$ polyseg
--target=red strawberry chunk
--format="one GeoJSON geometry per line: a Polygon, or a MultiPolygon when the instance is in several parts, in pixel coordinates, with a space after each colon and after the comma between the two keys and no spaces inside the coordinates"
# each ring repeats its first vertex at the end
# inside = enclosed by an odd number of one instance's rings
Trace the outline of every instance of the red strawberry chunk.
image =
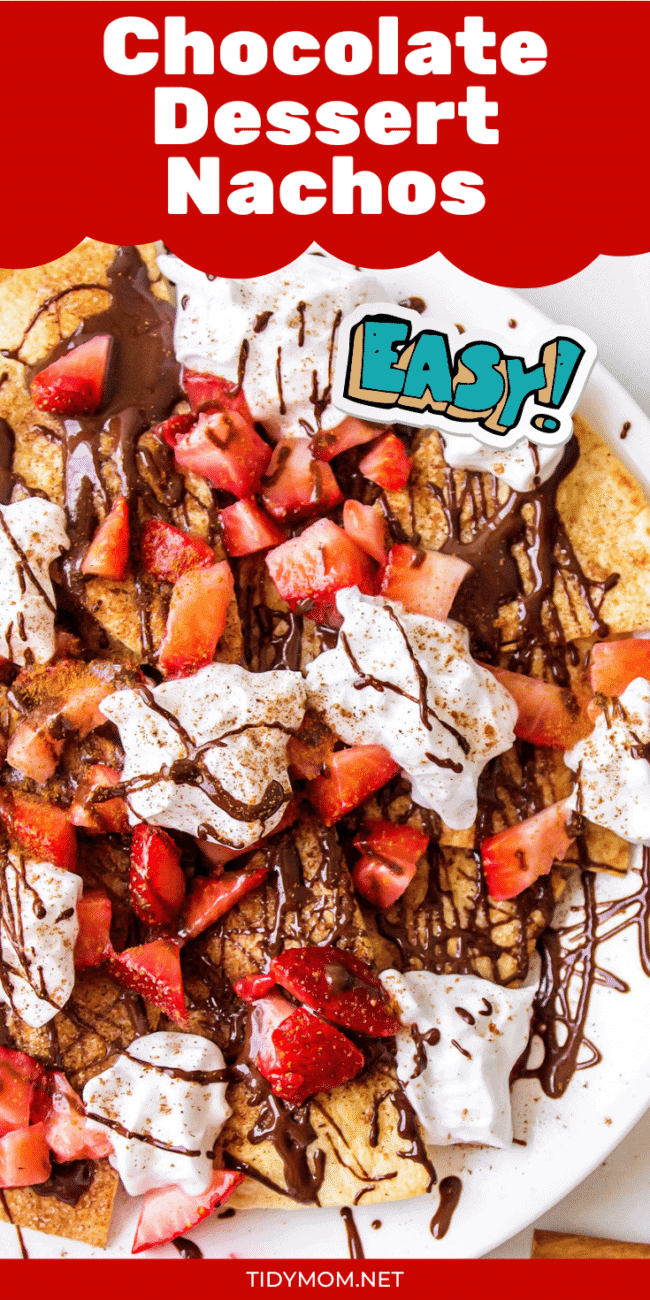
{"type": "Polygon", "coordinates": [[[185,572],[195,568],[208,567],[214,564],[214,552],[202,538],[184,532],[163,521],[151,520],[145,523],[141,532],[140,551],[143,568],[159,579],[173,583],[185,572]]]}
{"type": "MultiPolygon", "coordinates": [[[[98,707],[102,700],[115,689],[114,681],[102,680],[83,665],[61,661],[46,681],[54,688],[58,681],[61,686],[61,696],[33,709],[18,725],[7,750],[7,761],[12,767],[40,783],[47,781],[54,773],[65,745],[65,733],[75,733],[80,740],[106,721],[98,707]]],[[[22,677],[27,680],[27,674],[21,674],[17,680],[17,685],[22,677]]]]}
{"type": "Polygon", "coordinates": [[[315,459],[327,462],[340,453],[351,448],[371,441],[377,437],[378,425],[367,423],[349,415],[332,430],[318,432],[311,440],[311,451],[315,459]]]}
{"type": "Polygon", "coordinates": [[[173,449],[181,438],[193,428],[196,422],[196,415],[191,412],[174,414],[166,420],[155,426],[152,432],[173,449]]]}
{"type": "Polygon", "coordinates": [[[86,775],[77,788],[70,810],[70,820],[74,826],[81,827],[93,834],[105,834],[109,833],[126,834],[129,829],[129,821],[127,804],[123,798],[117,797],[95,802],[93,796],[96,790],[118,785],[121,781],[121,773],[115,769],[103,764],[90,766],[86,775]]]}
{"type": "Polygon", "coordinates": [[[515,728],[515,735],[536,745],[568,749],[592,730],[592,725],[572,691],[557,685],[505,670],[490,667],[490,671],[512,696],[518,706],[518,716],[515,728]]]}
{"type": "Polygon", "coordinates": [[[319,776],[323,767],[328,765],[333,754],[336,737],[316,711],[308,709],[297,733],[289,738],[287,748],[287,758],[293,774],[297,777],[312,780],[319,776]]]}
{"type": "Polygon", "coordinates": [[[377,441],[359,463],[359,470],[367,478],[386,490],[399,490],[405,487],[411,471],[411,462],[400,439],[393,433],[387,433],[377,441]]]}
{"type": "Polygon", "coordinates": [[[544,809],[530,818],[484,840],[481,846],[481,856],[489,894],[496,901],[512,898],[520,894],[542,874],[548,874],[554,862],[563,860],[578,830],[571,827],[572,814],[566,812],[566,799],[544,809]]]}
{"type": "Polygon", "coordinates": [[[97,531],[81,566],[81,572],[86,575],[97,576],[118,581],[124,578],[128,561],[130,532],[128,503],[125,498],[118,498],[97,531]]]}
{"type": "Polygon", "coordinates": [[[74,963],[76,969],[86,969],[100,966],[107,958],[111,951],[110,930],[112,915],[111,900],[102,889],[85,890],[77,905],[77,914],[79,925],[79,931],[74,950],[74,963]]]}
{"type": "Polygon", "coordinates": [[[63,739],[55,739],[51,733],[51,715],[43,718],[40,710],[19,723],[7,749],[6,760],[11,767],[29,777],[40,784],[50,779],[56,770],[65,743],[63,739]]]}
{"type": "Polygon", "coordinates": [[[277,520],[294,520],[314,514],[325,514],[343,502],[343,496],[331,468],[313,457],[309,441],[305,438],[283,438],[277,443],[262,481],[262,498],[267,511],[277,520]]]}
{"type": "Polygon", "coordinates": [[[162,1245],[182,1235],[196,1226],[214,1212],[216,1208],[224,1204],[236,1187],[243,1181],[244,1176],[240,1171],[214,1170],[211,1183],[205,1193],[190,1197],[179,1186],[166,1186],[146,1193],[143,1199],[131,1253],[136,1254],[153,1247],[162,1245]]]}
{"type": "Polygon", "coordinates": [[[39,409],[65,416],[71,416],[94,413],[100,406],[103,399],[106,374],[113,340],[110,335],[98,335],[72,348],[49,366],[40,371],[33,379],[30,388],[32,399],[39,409]]]}
{"type": "Polygon", "coordinates": [[[25,1053],[11,1050],[0,1046],[0,1137],[15,1129],[27,1127],[30,1122],[30,1113],[34,1096],[36,1079],[44,1075],[43,1068],[25,1053]]]}
{"type": "Polygon", "coordinates": [[[239,498],[251,496],[271,457],[271,449],[244,418],[236,412],[215,411],[201,414],[193,428],[178,440],[174,449],[176,469],[189,471],[202,475],[217,488],[231,492],[239,498]]]}
{"type": "Polygon", "coordinates": [[[350,539],[347,534],[330,520],[319,520],[307,528],[300,535],[285,542],[267,554],[266,563],[273,581],[280,594],[294,610],[302,602],[301,612],[318,622],[327,622],[329,626],[341,626],[342,619],[336,607],[334,596],[337,591],[354,585],[367,594],[374,594],[376,581],[375,567],[367,554],[350,539]]]}
{"type": "Polygon", "coordinates": [[[385,564],[388,547],[388,530],[386,522],[382,515],[371,506],[354,500],[346,500],[343,510],[343,528],[353,542],[380,564],[385,564]]]}
{"type": "Polygon", "coordinates": [[[233,986],[235,991],[239,997],[248,1002],[254,1002],[259,999],[264,997],[273,988],[275,981],[272,977],[262,974],[257,974],[245,977],[235,982],[233,986]]]}
{"type": "Polygon", "coordinates": [[[268,872],[268,864],[253,871],[228,872],[216,878],[195,877],[191,884],[184,919],[183,927],[180,932],[183,938],[191,939],[211,925],[234,906],[238,901],[262,883],[268,872]]]}
{"type": "Polygon", "coordinates": [[[148,925],[171,924],[180,912],[186,893],[186,880],[180,865],[180,851],[171,837],[163,831],[142,823],[135,827],[132,840],[129,883],[130,904],[137,916],[148,925]]]}
{"type": "Polygon", "coordinates": [[[68,811],[29,795],[15,793],[10,799],[5,793],[0,803],[0,816],[5,823],[9,832],[18,842],[25,852],[36,860],[45,861],[64,869],[74,870],[77,859],[77,841],[74,826],[70,823],[68,811]]]}
{"type": "Polygon", "coordinates": [[[355,746],[335,752],[329,761],[327,774],[319,776],[307,785],[307,795],[319,814],[324,825],[329,827],[388,782],[400,770],[386,749],[379,746],[355,746]]]}
{"type": "Polygon", "coordinates": [[[25,1128],[16,1129],[8,1133],[0,1139],[0,1188],[26,1187],[46,1182],[50,1175],[51,1169],[48,1146],[45,1135],[45,1127],[42,1122],[25,1128]]]}
{"type": "Polygon", "coordinates": [[[213,660],[217,645],[225,629],[228,609],[234,590],[233,576],[227,561],[222,561],[208,568],[192,569],[181,576],[173,589],[165,632],[159,655],[159,666],[166,676],[173,678],[191,675],[213,660]]]}
{"type": "MultiPolygon", "coordinates": [[[[195,842],[203,855],[212,865],[215,869],[210,873],[215,876],[221,874],[225,865],[235,858],[244,854],[251,854],[268,842],[269,836],[265,836],[253,844],[240,849],[232,849],[212,841],[195,839],[195,842]]],[[[299,811],[298,799],[293,798],[286,805],[281,820],[271,833],[274,837],[296,821],[299,811]]]]}
{"type": "Polygon", "coordinates": [[[238,414],[251,425],[254,423],[241,386],[218,376],[203,372],[196,372],[186,368],[183,372],[183,384],[192,412],[199,413],[205,410],[215,410],[232,411],[238,414]]]}
{"type": "Polygon", "coordinates": [[[420,857],[426,852],[431,837],[413,827],[406,825],[399,825],[386,820],[376,819],[365,824],[352,842],[360,851],[373,853],[393,864],[406,868],[415,867],[420,857]]]}
{"type": "Polygon", "coordinates": [[[247,1034],[249,1057],[263,1076],[268,1079],[270,1074],[279,1069],[279,1062],[273,1040],[273,1033],[282,1022],[293,1015],[295,1008],[282,995],[279,991],[272,991],[257,1000],[252,1004],[248,1019],[247,1034]]]}
{"type": "Polygon", "coordinates": [[[650,640],[641,637],[611,642],[596,643],[591,649],[589,675],[591,688],[594,693],[610,697],[619,697],[633,680],[640,677],[650,680],[650,640]]]}
{"type": "Polygon", "coordinates": [[[386,909],[392,906],[405,891],[413,878],[416,870],[415,865],[399,865],[371,855],[364,855],[354,865],[352,872],[352,879],[356,890],[373,906],[379,909],[386,909]]]}
{"type": "Polygon", "coordinates": [[[124,950],[120,953],[111,953],[108,964],[110,974],[124,987],[139,994],[179,1024],[187,1024],[187,1018],[180,964],[179,945],[174,941],[160,938],[150,943],[124,950]]]}
{"type": "Polygon", "coordinates": [[[334,1088],[356,1076],[364,1067],[365,1061],[362,1053],[350,1040],[331,1025],[302,1009],[297,1009],[273,1031],[272,1040],[278,1065],[265,1075],[271,1084],[273,1092],[294,1106],[300,1106],[312,1095],[321,1091],[331,1092],[334,1088]]]}
{"type": "Polygon", "coordinates": [[[229,555],[240,556],[254,553],[279,544],[284,541],[286,534],[257,504],[254,498],[241,500],[223,510],[220,515],[224,545],[229,555]]]}
{"type": "Polygon", "coordinates": [[[440,620],[446,619],[457,591],[472,566],[455,556],[417,550],[405,544],[396,544],[390,550],[381,579],[380,592],[389,599],[400,602],[407,612],[424,615],[440,620]]]}
{"type": "Polygon", "coordinates": [[[80,1159],[100,1159],[111,1153],[112,1145],[106,1129],[98,1130],[88,1124],[82,1099],[72,1088],[62,1072],[53,1072],[50,1076],[50,1106],[45,1122],[45,1134],[48,1145],[58,1161],[64,1162],[80,1159]]]}
{"type": "Polygon", "coordinates": [[[386,999],[382,986],[368,965],[350,953],[329,946],[290,948],[271,962],[270,973],[278,984],[299,1000],[328,1019],[351,1029],[376,1037],[386,1037],[397,1033],[399,1022],[386,1010],[386,999]]]}

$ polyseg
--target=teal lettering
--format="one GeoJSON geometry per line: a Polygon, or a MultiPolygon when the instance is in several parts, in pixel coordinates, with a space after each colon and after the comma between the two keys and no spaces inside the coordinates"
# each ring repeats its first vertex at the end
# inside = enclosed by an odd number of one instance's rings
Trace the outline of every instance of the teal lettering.
{"type": "Polygon", "coordinates": [[[370,317],[363,320],[363,349],[361,382],[362,388],[386,392],[401,392],[405,378],[404,372],[392,368],[397,359],[395,347],[406,340],[410,331],[409,322],[390,317],[370,317]]]}
{"type": "Polygon", "coordinates": [[[509,390],[507,399],[499,418],[499,424],[509,429],[517,424],[526,398],[546,385],[546,374],[543,366],[539,364],[528,371],[519,357],[507,358],[506,365],[509,390]]]}
{"type": "Polygon", "coordinates": [[[494,409],[503,395],[505,383],[504,378],[495,368],[503,358],[498,346],[481,342],[470,344],[457,355],[457,361],[462,363],[475,377],[475,383],[458,383],[454,397],[454,405],[462,410],[477,412],[494,409]]]}
{"type": "Polygon", "coordinates": [[[434,331],[424,331],[417,337],[408,367],[403,392],[404,396],[421,399],[428,386],[435,402],[452,402],[452,385],[451,362],[446,336],[434,331]]]}

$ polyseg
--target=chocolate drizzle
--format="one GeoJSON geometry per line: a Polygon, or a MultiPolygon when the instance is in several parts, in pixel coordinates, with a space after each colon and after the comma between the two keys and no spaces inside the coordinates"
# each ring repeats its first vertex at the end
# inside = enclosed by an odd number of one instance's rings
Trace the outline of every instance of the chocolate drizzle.
{"type": "Polygon", "coordinates": [[[198,1245],[189,1239],[181,1236],[172,1240],[171,1243],[181,1257],[187,1259],[199,1259],[203,1258],[203,1254],[198,1245]]]}
{"type": "Polygon", "coordinates": [[[365,1255],[359,1233],[354,1218],[351,1207],[342,1207],[339,1214],[345,1222],[349,1259],[364,1259],[365,1255]]]}
{"type": "Polygon", "coordinates": [[[459,1202],[462,1190],[462,1180],[456,1176],[451,1175],[442,1179],[439,1185],[439,1206],[430,1224],[430,1232],[435,1239],[440,1240],[445,1236],[449,1229],[455,1211],[459,1202]]]}
{"type": "Polygon", "coordinates": [[[52,1197],[69,1206],[76,1206],[82,1195],[89,1190],[93,1183],[96,1169],[96,1162],[89,1159],[80,1159],[69,1162],[61,1163],[52,1160],[52,1172],[46,1182],[35,1185],[32,1189],[39,1197],[52,1197]]]}

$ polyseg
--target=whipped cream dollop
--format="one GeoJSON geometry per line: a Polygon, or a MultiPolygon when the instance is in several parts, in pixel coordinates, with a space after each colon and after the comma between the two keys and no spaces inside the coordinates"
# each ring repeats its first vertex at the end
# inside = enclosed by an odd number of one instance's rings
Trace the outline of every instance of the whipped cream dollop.
{"type": "Polygon", "coordinates": [[[75,983],[74,948],[78,933],[77,905],[84,885],[79,875],[44,862],[23,859],[17,852],[9,851],[6,861],[0,868],[0,954],[3,966],[0,982],[0,1001],[9,1004],[29,1026],[39,1028],[49,1022],[68,1001],[75,983]]]}
{"type": "Polygon", "coordinates": [[[539,975],[535,969],[523,987],[511,990],[470,975],[442,975],[419,970],[402,973],[387,969],[380,978],[387,991],[397,1002],[403,1028],[397,1035],[397,1074],[422,1125],[427,1144],[438,1146],[472,1143],[502,1148],[512,1144],[513,1133],[509,1078],[513,1067],[523,1052],[529,1039],[532,1007],[539,975]]]}
{"type": "Polygon", "coordinates": [[[90,1126],[107,1130],[114,1151],[108,1162],[117,1171],[128,1194],[135,1196],[169,1184],[180,1186],[189,1197],[206,1191],[212,1177],[214,1144],[226,1120],[232,1112],[226,1101],[226,1084],[219,1076],[226,1066],[221,1051],[210,1041],[197,1035],[174,1032],[159,1032],[134,1040],[111,1068],[90,1080],[84,1087],[83,1098],[90,1126]]]}
{"type": "MultiPolygon", "coordinates": [[[[238,383],[242,343],[249,344],[243,386],[250,412],[273,436],[307,436],[319,428],[315,405],[321,403],[334,374],[339,320],[360,304],[386,298],[377,279],[325,256],[307,253],[274,273],[246,280],[211,278],[169,254],[158,257],[159,268],[176,286],[178,306],[175,328],[175,348],[177,359],[190,369],[209,372],[238,383]]],[[[340,423],[344,416],[326,401],[320,416],[320,426],[327,431],[340,423]]]]}
{"type": "Polygon", "coordinates": [[[515,491],[528,492],[548,479],[560,463],[565,450],[564,446],[558,448],[537,446],[524,437],[513,447],[503,450],[482,445],[475,437],[445,433],[440,435],[444,458],[448,465],[454,468],[490,473],[501,479],[515,491]]]}
{"type": "Polygon", "coordinates": [[[451,829],[466,829],[472,825],[477,811],[477,780],[487,762],[513,745],[517,708],[511,696],[488,671],[471,659],[467,629],[455,623],[407,613],[399,603],[364,595],[356,587],[337,592],[337,604],[344,620],[336,648],[319,655],[308,667],[306,680],[309,704],[321,712],[332,729],[346,744],[383,745],[411,780],[413,799],[422,807],[436,810],[451,829]]]}
{"type": "Polygon", "coordinates": [[[299,727],[304,714],[306,695],[301,673],[286,671],[253,673],[237,665],[213,663],[187,678],[166,682],[155,688],[118,691],[101,702],[100,709],[118,727],[125,758],[122,779],[127,785],[127,800],[131,825],[142,820],[242,849],[271,833],[279,823],[292,792],[286,757],[288,734],[299,727]]]}
{"type": "Polygon", "coordinates": [[[650,760],[650,694],[650,682],[638,677],[630,683],[619,699],[608,700],[605,711],[600,714],[590,735],[580,741],[564,755],[564,761],[577,775],[576,785],[566,806],[580,813],[591,822],[607,828],[629,842],[650,844],[650,760]]]}
{"type": "Polygon", "coordinates": [[[65,529],[65,513],[58,505],[41,497],[29,497],[0,508],[0,655],[19,665],[35,662],[44,664],[52,658],[55,648],[55,598],[49,571],[51,563],[69,548],[70,543],[65,529]]]}

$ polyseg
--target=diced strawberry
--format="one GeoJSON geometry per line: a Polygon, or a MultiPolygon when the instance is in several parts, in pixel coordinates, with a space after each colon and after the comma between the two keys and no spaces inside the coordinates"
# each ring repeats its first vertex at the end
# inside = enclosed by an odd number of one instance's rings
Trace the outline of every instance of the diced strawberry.
{"type": "Polygon", "coordinates": [[[294,520],[314,514],[324,514],[342,503],[344,498],[330,466],[314,459],[309,442],[306,438],[282,438],[274,449],[268,468],[262,479],[262,499],[267,510],[276,520],[294,520]]]}
{"type": "MultiPolygon", "coordinates": [[[[225,865],[232,860],[244,854],[251,854],[265,844],[270,836],[266,836],[253,844],[241,849],[232,849],[213,841],[194,839],[203,856],[213,865],[214,870],[210,873],[215,876],[222,874],[225,865]]],[[[296,821],[299,811],[299,804],[297,798],[292,798],[286,805],[281,820],[272,832],[274,836],[278,834],[296,821]]]]}
{"type": "Polygon", "coordinates": [[[228,609],[234,590],[234,579],[228,563],[223,561],[208,568],[190,570],[181,576],[173,589],[165,632],[159,655],[159,666],[166,676],[173,678],[191,675],[213,660],[217,645],[225,629],[228,609]]]}
{"type": "Polygon", "coordinates": [[[300,1106],[312,1095],[320,1091],[331,1092],[334,1088],[356,1076],[365,1066],[363,1054],[350,1040],[331,1025],[301,1008],[296,1010],[273,1031],[272,1040],[278,1065],[265,1075],[271,1084],[273,1092],[295,1106],[300,1106]]]}
{"type": "Polygon", "coordinates": [[[594,693],[610,697],[619,697],[636,677],[650,680],[650,640],[642,638],[632,638],[618,641],[596,643],[591,649],[589,674],[590,684],[594,693]]]}
{"type": "Polygon", "coordinates": [[[180,865],[180,851],[171,837],[162,830],[141,823],[135,827],[132,839],[129,884],[130,903],[133,910],[144,923],[149,925],[170,924],[175,920],[182,906],[186,891],[186,880],[180,865]]]}
{"type": "Polygon", "coordinates": [[[130,532],[128,503],[122,496],[115,503],[95,534],[81,566],[81,573],[119,581],[124,578],[128,561],[130,532]]]}
{"type": "Polygon", "coordinates": [[[181,438],[193,428],[196,422],[196,415],[190,412],[173,415],[153,428],[152,432],[173,449],[181,438]]]}
{"type": "Polygon", "coordinates": [[[200,933],[231,909],[231,907],[263,882],[268,872],[268,866],[265,865],[253,871],[228,872],[216,878],[195,877],[191,884],[182,928],[179,932],[183,938],[190,939],[200,933]]]}
{"type": "Polygon", "coordinates": [[[372,506],[350,499],[345,502],[343,510],[343,524],[345,532],[358,546],[380,564],[385,564],[389,544],[387,523],[384,518],[372,506]]]}
{"type": "Polygon", "coordinates": [[[214,565],[214,552],[202,538],[181,531],[170,524],[159,520],[149,520],[143,525],[140,542],[140,552],[143,568],[160,580],[175,583],[182,574],[191,569],[208,567],[214,565]]]}
{"type": "Polygon", "coordinates": [[[32,716],[20,722],[8,746],[6,760],[10,766],[40,784],[50,779],[55,771],[64,746],[64,740],[53,738],[50,726],[51,718],[32,716]]]}
{"type": "Polygon", "coordinates": [[[319,814],[324,825],[329,827],[387,783],[400,770],[386,749],[379,746],[355,746],[335,752],[329,761],[327,774],[319,776],[307,785],[307,795],[319,814]]]}
{"type": "Polygon", "coordinates": [[[251,496],[271,457],[271,449],[244,418],[236,412],[215,411],[199,415],[195,426],[177,442],[174,449],[176,468],[182,471],[189,471],[202,475],[217,488],[231,492],[239,498],[251,496]]]}
{"type": "Polygon", "coordinates": [[[367,554],[350,539],[345,532],[330,520],[318,520],[298,536],[286,541],[266,555],[266,563],[273,581],[280,594],[294,610],[301,603],[301,612],[318,622],[328,620],[328,626],[341,626],[342,619],[336,608],[335,592],[354,585],[367,594],[373,594],[376,588],[375,566],[367,554]]]}
{"type": "Polygon", "coordinates": [[[332,430],[318,432],[311,440],[311,450],[315,459],[327,462],[340,453],[353,447],[372,441],[378,436],[378,425],[367,423],[349,415],[332,430]]]}
{"type": "Polygon", "coordinates": [[[280,956],[272,960],[269,973],[277,983],[299,1000],[329,1020],[374,1037],[394,1036],[400,1024],[386,1009],[386,997],[381,984],[368,965],[350,953],[330,946],[289,948],[280,956]]]}
{"type": "Polygon", "coordinates": [[[334,750],[336,739],[335,735],[315,710],[307,709],[299,730],[295,735],[290,736],[287,746],[287,758],[293,774],[297,777],[312,780],[319,776],[323,767],[328,765],[334,750]]]}
{"type": "Polygon", "coordinates": [[[74,963],[76,969],[85,969],[100,966],[106,959],[111,951],[110,930],[112,915],[111,900],[103,890],[97,889],[85,890],[77,905],[77,916],[79,924],[79,931],[74,950],[74,963]]]}
{"type": "Polygon", "coordinates": [[[44,1074],[42,1067],[25,1053],[11,1050],[0,1046],[0,1137],[15,1129],[27,1127],[30,1122],[30,1114],[35,1088],[35,1076],[44,1074]]]}
{"type": "Polygon", "coordinates": [[[186,1024],[187,1018],[180,964],[179,944],[169,939],[158,939],[150,943],[127,949],[119,953],[113,952],[109,959],[108,966],[111,975],[123,986],[139,994],[179,1024],[186,1024]]]}
{"type": "Polygon", "coordinates": [[[72,870],[76,867],[77,853],[76,832],[69,819],[69,812],[58,806],[21,793],[16,793],[10,798],[5,794],[0,803],[0,816],[7,826],[9,833],[14,835],[25,852],[37,860],[45,861],[64,869],[72,870]]]}
{"type": "Polygon", "coordinates": [[[245,1176],[240,1171],[214,1170],[211,1183],[206,1192],[196,1196],[188,1196],[179,1186],[166,1186],[146,1193],[143,1200],[131,1254],[135,1254],[173,1240],[195,1227],[226,1201],[245,1176]]]}
{"type": "Polygon", "coordinates": [[[241,500],[221,511],[220,517],[225,548],[230,556],[240,556],[254,553],[282,543],[286,535],[285,531],[260,508],[254,498],[241,500]]]}
{"type": "Polygon", "coordinates": [[[566,799],[546,808],[524,821],[485,839],[481,846],[481,856],[489,894],[496,901],[513,898],[521,893],[541,875],[549,872],[554,862],[563,860],[577,832],[571,828],[571,815],[566,812],[566,799]]]}
{"type": "Polygon", "coordinates": [[[36,375],[32,381],[30,388],[32,399],[39,409],[65,416],[71,416],[95,413],[102,403],[107,369],[113,340],[110,335],[97,335],[74,347],[36,375]]]}
{"type": "Polygon", "coordinates": [[[233,986],[236,993],[245,1001],[250,1002],[254,1002],[268,994],[275,984],[275,980],[269,976],[261,973],[254,975],[248,976],[236,981],[233,986]]]}
{"type": "Polygon", "coordinates": [[[50,1107],[45,1123],[45,1134],[48,1145],[58,1161],[65,1162],[80,1159],[101,1159],[112,1152],[112,1144],[106,1130],[93,1129],[86,1119],[83,1101],[72,1088],[62,1072],[53,1072],[50,1076],[50,1107]]]}
{"type": "Polygon", "coordinates": [[[440,620],[446,619],[457,591],[472,566],[455,556],[417,550],[405,544],[396,544],[391,548],[381,578],[380,592],[386,598],[400,602],[408,613],[425,615],[440,620]]]}
{"type": "Polygon", "coordinates": [[[279,1068],[279,1063],[273,1041],[273,1033],[280,1024],[294,1013],[295,1008],[282,995],[279,991],[273,991],[253,1002],[249,1013],[247,1038],[249,1057],[266,1079],[270,1073],[279,1068]]]}
{"type": "Polygon", "coordinates": [[[65,743],[65,734],[74,732],[82,740],[93,729],[104,724],[105,720],[98,707],[102,700],[115,689],[114,682],[101,679],[84,666],[60,661],[55,668],[62,671],[53,675],[53,688],[58,677],[62,686],[62,698],[33,709],[18,725],[8,747],[7,762],[15,769],[39,783],[45,782],[54,774],[65,743]]]}
{"type": "Polygon", "coordinates": [[[118,797],[95,802],[92,797],[96,789],[116,786],[122,781],[121,773],[115,769],[103,764],[90,766],[86,775],[77,788],[69,813],[71,823],[75,826],[81,827],[93,834],[105,834],[109,833],[126,834],[130,828],[127,805],[125,799],[118,797]]]}
{"type": "Polygon", "coordinates": [[[399,492],[400,488],[406,487],[411,471],[411,463],[404,449],[404,445],[395,433],[385,433],[370,449],[359,462],[359,469],[364,476],[382,488],[387,488],[389,492],[399,492]]]}
{"type": "Polygon", "coordinates": [[[373,906],[379,909],[386,909],[392,906],[405,891],[413,878],[416,870],[415,865],[403,866],[372,855],[364,855],[354,864],[351,875],[355,889],[373,906]]]}
{"type": "Polygon", "coordinates": [[[210,409],[236,412],[250,424],[254,423],[241,386],[218,376],[203,372],[196,372],[184,367],[182,379],[184,389],[193,412],[198,413],[210,409]]]}
{"type": "Polygon", "coordinates": [[[415,867],[420,857],[426,852],[431,837],[411,826],[396,824],[386,820],[376,819],[368,822],[363,826],[353,841],[354,845],[361,852],[370,852],[396,865],[406,868],[415,867]]]}
{"type": "Polygon", "coordinates": [[[514,699],[518,708],[518,716],[515,728],[515,735],[536,745],[568,749],[592,730],[591,723],[571,690],[520,674],[488,666],[490,670],[514,699]]]}
{"type": "Polygon", "coordinates": [[[0,1139],[0,1188],[26,1187],[46,1182],[50,1175],[51,1167],[44,1123],[39,1123],[25,1128],[15,1129],[0,1139]]]}

